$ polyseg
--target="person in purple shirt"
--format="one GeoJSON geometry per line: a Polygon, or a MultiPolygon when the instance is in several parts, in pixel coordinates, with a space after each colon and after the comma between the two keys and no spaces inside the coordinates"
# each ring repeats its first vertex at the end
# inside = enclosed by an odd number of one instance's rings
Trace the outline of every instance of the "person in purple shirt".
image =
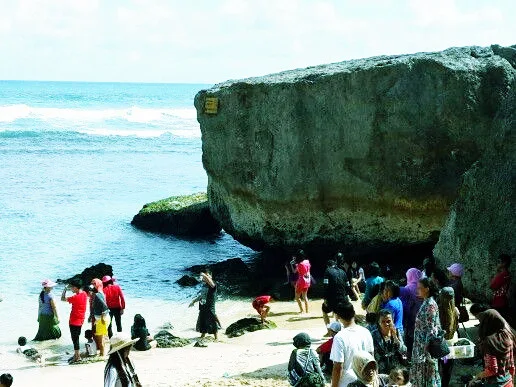
{"type": "Polygon", "coordinates": [[[403,322],[405,338],[405,342],[409,356],[411,355],[414,336],[414,329],[416,316],[423,301],[417,297],[416,292],[418,281],[422,278],[423,274],[418,268],[411,268],[406,272],[407,286],[400,288],[400,296],[403,306],[403,322]]]}
{"type": "Polygon", "coordinates": [[[403,334],[403,307],[402,302],[399,297],[400,293],[400,288],[398,284],[391,280],[385,281],[384,289],[382,295],[383,302],[380,309],[385,309],[391,312],[394,324],[394,325],[400,336],[404,335],[403,334]]]}

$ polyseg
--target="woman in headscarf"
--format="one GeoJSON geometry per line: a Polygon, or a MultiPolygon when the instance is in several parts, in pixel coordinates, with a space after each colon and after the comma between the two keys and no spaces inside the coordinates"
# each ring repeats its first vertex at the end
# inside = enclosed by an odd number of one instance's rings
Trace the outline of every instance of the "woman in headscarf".
{"type": "Polygon", "coordinates": [[[138,379],[133,365],[129,357],[131,346],[139,339],[134,339],[132,340],[122,334],[116,334],[110,340],[110,346],[111,348],[108,354],[109,356],[104,372],[104,387],[140,387],[142,386],[138,379]]]}
{"type": "Polygon", "coordinates": [[[373,356],[369,352],[363,351],[356,351],[353,357],[352,364],[352,368],[357,378],[357,380],[349,384],[348,383],[348,387],[380,387],[386,385],[383,380],[379,377],[377,364],[373,356]]]}
{"type": "Polygon", "coordinates": [[[414,340],[412,354],[412,365],[410,371],[410,381],[414,386],[421,387],[441,387],[441,382],[438,370],[438,365],[437,360],[431,357],[428,351],[428,345],[431,338],[439,333],[440,329],[440,324],[438,306],[434,298],[437,296],[438,292],[436,285],[428,278],[423,278],[418,282],[417,291],[417,295],[424,300],[417,314],[414,330],[414,340]]]}
{"type": "Polygon", "coordinates": [[[57,339],[61,337],[61,331],[59,327],[59,320],[53,294],[51,293],[52,289],[58,284],[46,278],[42,283],[43,288],[39,295],[38,302],[39,303],[38,318],[39,328],[34,341],[41,341],[53,339],[57,339]]]}
{"type": "Polygon", "coordinates": [[[400,288],[400,296],[403,306],[403,322],[405,343],[407,348],[409,358],[411,356],[414,337],[414,327],[417,313],[422,303],[421,299],[417,297],[416,291],[418,282],[422,277],[423,273],[416,268],[411,268],[406,272],[407,284],[405,287],[400,288]]]}
{"type": "Polygon", "coordinates": [[[484,370],[475,376],[469,385],[474,385],[477,380],[484,379],[491,386],[511,387],[513,384],[515,370],[514,361],[514,355],[516,348],[516,332],[511,328],[503,317],[495,309],[489,309],[477,315],[480,321],[479,332],[479,345],[484,361],[484,370]]]}
{"type": "MultiPolygon", "coordinates": [[[[459,312],[455,305],[453,288],[449,287],[445,287],[440,290],[438,300],[439,316],[441,327],[445,332],[444,337],[448,342],[451,346],[458,338],[457,332],[458,328],[459,312]]],[[[445,359],[439,361],[439,366],[441,377],[443,387],[448,387],[449,385],[453,367],[453,359],[445,359]]]]}
{"type": "Polygon", "coordinates": [[[293,343],[296,349],[293,350],[290,357],[288,365],[288,372],[290,384],[298,387],[305,386],[321,387],[325,385],[324,378],[320,365],[318,354],[311,347],[311,340],[308,334],[304,333],[298,333],[293,339],[293,343]],[[302,379],[304,375],[314,374],[309,378],[312,379],[312,383],[307,383],[302,379]]]}
{"type": "Polygon", "coordinates": [[[462,304],[463,300],[463,288],[462,277],[464,274],[464,267],[459,263],[454,263],[447,268],[448,272],[449,282],[448,286],[452,287],[454,290],[455,305],[458,306],[462,304]]]}

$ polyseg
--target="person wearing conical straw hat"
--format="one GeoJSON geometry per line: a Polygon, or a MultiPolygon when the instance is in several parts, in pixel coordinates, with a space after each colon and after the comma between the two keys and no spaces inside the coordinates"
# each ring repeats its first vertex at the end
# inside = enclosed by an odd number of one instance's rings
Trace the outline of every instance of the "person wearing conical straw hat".
{"type": "Polygon", "coordinates": [[[132,339],[127,335],[120,333],[111,337],[110,342],[111,349],[108,353],[109,357],[104,372],[104,387],[142,387],[129,356],[132,345],[139,339],[132,339]]]}

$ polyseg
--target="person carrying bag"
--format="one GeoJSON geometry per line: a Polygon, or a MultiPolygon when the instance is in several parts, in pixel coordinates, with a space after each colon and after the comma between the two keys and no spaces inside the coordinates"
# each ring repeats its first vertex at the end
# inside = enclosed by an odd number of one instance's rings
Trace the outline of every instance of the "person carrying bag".
{"type": "Polygon", "coordinates": [[[300,333],[293,338],[293,343],[296,348],[292,351],[288,366],[288,379],[291,386],[302,387],[325,387],[325,380],[320,365],[318,357],[314,350],[310,348],[311,340],[307,333],[300,333]]]}

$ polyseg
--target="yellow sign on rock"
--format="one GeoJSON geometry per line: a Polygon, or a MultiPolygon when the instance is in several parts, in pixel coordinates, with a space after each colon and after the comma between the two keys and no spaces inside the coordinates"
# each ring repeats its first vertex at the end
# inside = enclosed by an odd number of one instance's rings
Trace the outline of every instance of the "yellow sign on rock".
{"type": "Polygon", "coordinates": [[[218,110],[218,98],[216,97],[208,97],[205,99],[204,112],[207,114],[217,114],[218,110]]]}

